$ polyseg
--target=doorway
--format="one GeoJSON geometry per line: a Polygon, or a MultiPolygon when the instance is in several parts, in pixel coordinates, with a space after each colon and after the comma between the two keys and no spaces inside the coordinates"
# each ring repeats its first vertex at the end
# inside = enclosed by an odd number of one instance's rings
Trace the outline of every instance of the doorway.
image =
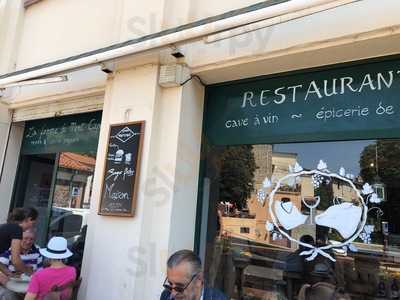
{"type": "Polygon", "coordinates": [[[36,155],[22,155],[20,159],[19,171],[17,177],[14,196],[14,207],[33,207],[37,209],[39,213],[36,226],[37,232],[37,238],[36,243],[41,246],[44,246],[46,242],[46,237],[48,214],[48,209],[50,202],[51,190],[54,167],[56,160],[56,154],[40,154],[36,155]]]}

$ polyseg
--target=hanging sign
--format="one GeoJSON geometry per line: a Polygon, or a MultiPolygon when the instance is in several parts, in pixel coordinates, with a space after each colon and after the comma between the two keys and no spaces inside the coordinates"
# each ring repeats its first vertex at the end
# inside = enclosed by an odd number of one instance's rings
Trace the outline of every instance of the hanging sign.
{"type": "Polygon", "coordinates": [[[387,138],[398,137],[400,128],[400,60],[390,60],[347,66],[333,67],[289,75],[255,79],[216,85],[208,88],[205,115],[206,137],[211,144],[225,145],[334,140],[340,139],[387,138]]]}
{"type": "Polygon", "coordinates": [[[133,216],[135,212],[139,175],[139,170],[142,144],[144,135],[144,121],[130,123],[111,125],[110,127],[106,157],[105,169],[103,177],[101,197],[99,211],[99,215],[126,216],[133,216]]]}

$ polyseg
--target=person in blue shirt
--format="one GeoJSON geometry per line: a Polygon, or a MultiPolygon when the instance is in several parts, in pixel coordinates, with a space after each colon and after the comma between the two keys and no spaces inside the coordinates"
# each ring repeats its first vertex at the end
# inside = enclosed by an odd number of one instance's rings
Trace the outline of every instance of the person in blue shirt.
{"type": "MultiPolygon", "coordinates": [[[[43,258],[39,252],[39,250],[34,244],[35,238],[35,234],[33,230],[28,230],[23,232],[21,243],[21,249],[20,258],[24,265],[30,268],[33,272],[37,270],[42,267],[43,258]]],[[[4,286],[8,280],[12,277],[17,277],[22,274],[15,272],[17,271],[12,261],[12,254],[11,249],[7,250],[0,254],[0,272],[2,273],[2,277],[1,283],[4,285],[0,285],[0,299],[5,300],[15,300],[19,299],[17,294],[9,290],[4,286]]]]}
{"type": "Polygon", "coordinates": [[[180,250],[171,255],[167,262],[167,276],[163,284],[164,290],[159,300],[228,300],[226,296],[220,291],[216,289],[206,287],[204,283],[204,277],[200,258],[191,250],[180,250]]]}
{"type": "MultiPolygon", "coordinates": [[[[15,208],[9,216],[8,222],[4,224],[0,224],[0,253],[11,249],[11,259],[12,263],[17,271],[22,272],[29,274],[33,272],[32,268],[25,265],[22,261],[20,256],[21,252],[21,244],[23,231],[25,231],[33,228],[36,222],[38,215],[37,209],[31,208],[15,208]]],[[[0,271],[0,283],[4,284],[7,280],[7,276],[0,271]]]]}
{"type": "MultiPolygon", "coordinates": [[[[43,259],[40,253],[38,248],[34,245],[35,239],[35,232],[32,230],[28,230],[23,232],[21,244],[21,252],[20,257],[23,263],[27,266],[31,268],[33,272],[37,271],[37,270],[42,267],[43,259]]],[[[12,273],[16,273],[16,269],[12,262],[12,256],[11,249],[10,249],[0,254],[0,271],[8,276],[12,276],[12,273]]]]}

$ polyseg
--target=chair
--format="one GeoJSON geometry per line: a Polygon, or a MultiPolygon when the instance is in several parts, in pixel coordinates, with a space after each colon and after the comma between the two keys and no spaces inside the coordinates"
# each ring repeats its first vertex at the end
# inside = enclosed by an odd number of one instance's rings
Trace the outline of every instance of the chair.
{"type": "Polygon", "coordinates": [[[71,281],[63,285],[57,286],[58,285],[53,286],[51,290],[44,298],[44,300],[76,300],[77,298],[78,291],[82,280],[81,278],[76,279],[78,280],[71,281]],[[71,294],[68,298],[62,297],[62,292],[69,289],[71,290],[71,294]]]}

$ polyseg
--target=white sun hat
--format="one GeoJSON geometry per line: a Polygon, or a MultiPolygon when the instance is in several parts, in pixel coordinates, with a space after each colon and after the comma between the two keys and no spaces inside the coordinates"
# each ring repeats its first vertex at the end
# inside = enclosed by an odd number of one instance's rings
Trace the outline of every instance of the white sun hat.
{"type": "Polygon", "coordinates": [[[46,248],[43,248],[39,250],[42,255],[47,258],[54,259],[64,259],[69,257],[73,255],[73,254],[67,247],[67,241],[65,238],[61,237],[52,237],[49,241],[46,248]]]}

